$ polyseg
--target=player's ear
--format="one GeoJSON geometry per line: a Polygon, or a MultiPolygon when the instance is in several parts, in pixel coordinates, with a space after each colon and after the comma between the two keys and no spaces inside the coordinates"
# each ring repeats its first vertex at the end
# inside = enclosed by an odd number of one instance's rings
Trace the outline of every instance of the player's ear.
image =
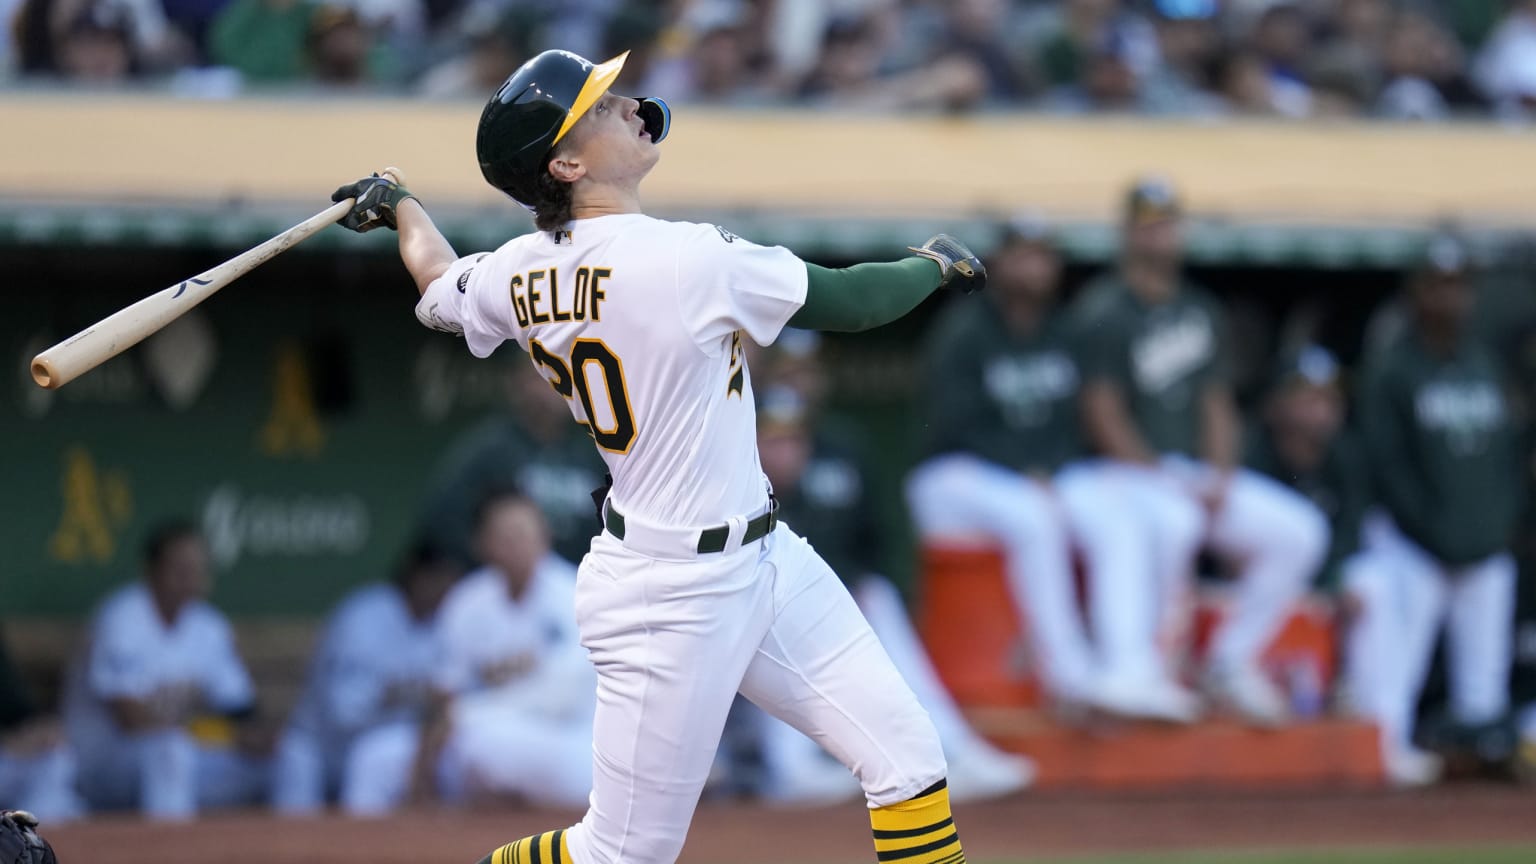
{"type": "Polygon", "coordinates": [[[567,153],[558,155],[550,160],[548,170],[555,179],[568,183],[572,183],[586,174],[585,167],[581,160],[573,154],[567,153]]]}

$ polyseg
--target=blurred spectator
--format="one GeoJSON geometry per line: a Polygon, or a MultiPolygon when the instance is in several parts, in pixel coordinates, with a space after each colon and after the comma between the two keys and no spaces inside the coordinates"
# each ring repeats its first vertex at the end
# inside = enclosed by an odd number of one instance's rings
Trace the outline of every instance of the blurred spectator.
{"type": "Polygon", "coordinates": [[[1134,74],[1139,76],[1150,71],[1157,55],[1156,36],[1145,20],[1123,11],[1121,0],[1063,0],[1056,11],[1056,20],[1046,25],[1035,52],[1043,83],[1052,88],[1080,86],[1087,78],[1092,59],[1105,51],[1107,46],[1114,46],[1134,74]]]}
{"type": "Polygon", "coordinates": [[[1366,557],[1387,576],[1382,594],[1391,602],[1394,668],[1366,704],[1397,752],[1422,761],[1411,744],[1415,710],[1442,627],[1446,630],[1451,719],[1464,726],[1486,728],[1507,719],[1516,567],[1508,550],[1522,502],[1524,474],[1514,414],[1507,400],[1501,362],[1469,325],[1475,304],[1469,251],[1456,235],[1439,234],[1430,242],[1422,266],[1412,275],[1407,291],[1409,318],[1406,328],[1370,359],[1362,387],[1360,413],[1368,463],[1383,512],[1368,522],[1366,557]]]}
{"type": "Polygon", "coordinates": [[[1515,0],[1478,58],[1475,76],[1488,98],[1492,100],[1501,116],[1512,119],[1536,119],[1536,0],[1515,0]]]}
{"type": "Polygon", "coordinates": [[[82,816],[83,804],[75,793],[76,763],[58,719],[44,714],[36,707],[8,653],[4,639],[0,637],[0,809],[24,809],[51,823],[66,821],[82,816]]]}
{"type": "Polygon", "coordinates": [[[84,657],[71,671],[65,706],[65,722],[79,759],[80,789],[93,808],[135,807],[153,819],[187,819],[201,808],[251,803],[264,796],[270,735],[256,716],[256,701],[251,679],[238,654],[228,620],[205,600],[210,588],[210,561],[204,539],[190,523],[172,522],[152,530],[145,545],[142,580],[118,590],[104,601],[92,622],[84,657]]]}
{"type": "MultiPolygon", "coordinates": [[[[758,435],[761,463],[780,504],[780,519],[803,535],[846,584],[878,639],[935,723],[948,763],[951,796],[964,800],[988,798],[1015,792],[1031,784],[1035,771],[1028,759],[999,751],[972,729],[942,685],[917,636],[896,587],[873,571],[881,545],[876,535],[874,502],[870,501],[863,471],[856,456],[820,439],[812,429],[808,403],[792,389],[779,387],[765,391],[760,401],[758,435]]],[[[861,792],[850,770],[828,757],[816,743],[781,721],[764,717],[761,740],[766,777],[764,793],[771,800],[807,803],[853,798],[861,792]]]]}
{"type": "Polygon", "coordinates": [[[572,562],[580,562],[599,528],[590,492],[603,484],[605,468],[583,427],[571,423],[570,408],[521,353],[506,365],[508,411],[484,420],[451,443],[433,471],[423,509],[423,525],[429,538],[468,560],[474,560],[474,510],[485,495],[500,489],[515,488],[537,503],[547,521],[556,554],[572,562]]]}
{"type": "Polygon", "coordinates": [[[1398,14],[1389,33],[1384,58],[1385,85],[1378,99],[1377,113],[1393,119],[1438,120],[1446,118],[1455,107],[1477,103],[1477,98],[1461,71],[1463,64],[1460,49],[1434,20],[1421,12],[1405,11],[1398,14]]]}
{"type": "Polygon", "coordinates": [[[1297,118],[1306,116],[1313,108],[1311,94],[1306,88],[1277,79],[1270,74],[1261,55],[1250,52],[1239,52],[1225,58],[1218,74],[1222,95],[1230,112],[1241,115],[1274,116],[1297,118]]]}
{"type": "Polygon", "coordinates": [[[62,31],[56,51],[60,75],[67,80],[96,85],[103,85],[126,81],[138,74],[139,66],[125,11],[106,2],[83,7],[78,14],[62,31]]]}
{"type": "Polygon", "coordinates": [[[305,60],[310,79],[319,84],[340,87],[353,87],[388,78],[392,71],[389,66],[393,56],[387,46],[376,41],[376,31],[370,26],[366,26],[355,10],[348,8],[328,5],[319,7],[311,19],[305,41],[305,60]]]}
{"type": "Polygon", "coordinates": [[[438,615],[434,708],[417,736],[406,726],[393,726],[395,742],[380,741],[374,784],[366,789],[371,799],[354,812],[383,813],[403,803],[440,799],[453,803],[488,795],[517,795],[535,806],[579,807],[587,803],[592,777],[592,726],[597,685],[595,671],[579,641],[575,621],[575,568],[550,553],[549,536],[539,509],[528,498],[498,492],[485,499],[477,516],[477,544],[485,566],[462,579],[448,594],[438,615]]]}
{"type": "Polygon", "coordinates": [[[953,0],[942,5],[946,16],[947,33],[939,56],[952,55],[969,58],[979,68],[985,80],[985,101],[1001,103],[1018,99],[1024,89],[1020,74],[1009,51],[1007,40],[1012,33],[1008,20],[1009,4],[1002,0],[953,0]]]}
{"type": "Polygon", "coordinates": [[[295,815],[314,814],[329,801],[338,801],[347,812],[365,813],[376,786],[379,743],[384,742],[386,765],[400,725],[415,731],[427,713],[437,658],[435,635],[437,613],[444,597],[463,572],[460,560],[424,541],[416,543],[402,560],[392,580],[359,588],[343,601],[328,622],[301,698],[279,743],[273,769],[273,804],[279,812],[295,815]]]}
{"type": "Polygon", "coordinates": [[[306,44],[319,7],[310,0],[231,0],[214,20],[209,38],[209,55],[215,63],[235,68],[249,83],[266,84],[298,81],[306,76],[306,44]]]}
{"type": "Polygon", "coordinates": [[[1215,99],[1210,78],[1221,49],[1220,35],[1215,18],[1217,11],[1216,0],[1159,0],[1154,5],[1158,52],[1158,64],[1149,72],[1143,87],[1143,104],[1146,110],[1159,114],[1207,115],[1220,109],[1219,101],[1215,99]]]}
{"type": "Polygon", "coordinates": [[[1118,269],[1093,281],[1077,300],[1077,324],[1082,328],[1083,416],[1088,439],[1105,460],[1101,469],[1111,477],[1118,493],[1154,531],[1161,601],[1156,615],[1170,635],[1183,639],[1191,567],[1203,541],[1239,568],[1233,607],[1214,635],[1203,683],[1212,697],[1251,722],[1271,726],[1288,720],[1287,700],[1260,666],[1260,657],[1295,602],[1304,593],[1327,549],[1327,524],[1317,510],[1292,489],[1237,465],[1240,432],[1238,415],[1224,360],[1226,349],[1218,307],[1182,275],[1182,208],[1172,187],[1159,179],[1140,179],[1126,197],[1122,228],[1123,245],[1118,269]]]}
{"type": "Polygon", "coordinates": [[[1077,83],[1058,89],[1047,104],[1053,110],[1067,112],[1129,112],[1140,107],[1140,83],[1127,58],[1125,45],[1111,35],[1103,44],[1082,56],[1082,78],[1077,83]]]}
{"type": "Polygon", "coordinates": [[[1056,310],[1061,265],[1050,232],[1043,224],[1030,220],[1011,227],[1001,247],[989,257],[989,289],[983,296],[955,301],[939,320],[925,349],[924,414],[927,437],[925,458],[907,478],[908,506],[922,543],[952,546],[999,545],[1005,555],[1007,580],[1034,647],[1037,674],[1050,697],[1069,714],[1093,706],[1128,716],[1189,723],[1198,713],[1198,699],[1174,683],[1157,661],[1150,612],[1155,575],[1150,565],[1150,537],[1106,482],[1104,474],[1077,463],[1084,454],[1076,401],[1080,378],[1066,321],[1056,310]],[[1078,608],[1072,559],[1074,547],[1083,551],[1088,578],[1092,628],[1086,628],[1078,608]]]}
{"type": "Polygon", "coordinates": [[[976,105],[986,97],[988,83],[985,70],[971,58],[956,54],[944,56],[923,67],[901,72],[891,72],[884,67],[882,33],[871,18],[833,20],[825,36],[820,62],[800,89],[800,96],[814,104],[864,110],[958,110],[976,105]]]}
{"type": "Polygon", "coordinates": [[[416,84],[417,95],[431,99],[485,99],[497,91],[506,78],[524,62],[526,57],[505,19],[489,14],[473,14],[465,17],[461,24],[465,41],[462,51],[428,70],[416,84]]]}

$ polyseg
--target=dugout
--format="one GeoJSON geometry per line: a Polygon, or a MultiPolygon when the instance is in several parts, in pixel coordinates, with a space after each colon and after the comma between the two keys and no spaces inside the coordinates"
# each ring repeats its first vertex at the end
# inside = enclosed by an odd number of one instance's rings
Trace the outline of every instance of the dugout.
{"type": "MultiPolygon", "coordinates": [[[[412,319],[412,287],[386,236],[327,230],[216,295],[183,326],[53,393],[32,386],[26,367],[34,352],[143,295],[202,271],[324,207],[333,187],[384,164],[400,164],[461,253],[493,246],[530,223],[477,178],[469,145],[478,105],[379,101],[190,102],[165,98],[0,94],[8,132],[0,142],[0,263],[12,289],[0,336],[10,370],[0,402],[0,469],[6,563],[0,570],[1,619],[27,633],[78,621],[109,586],[133,575],[141,528],[173,512],[194,515],[207,527],[219,565],[215,602],[247,622],[311,622],[356,583],[382,576],[410,531],[430,463],[454,433],[502,402],[497,371],[412,319]],[[401,132],[390,144],[351,140],[346,129],[386,125],[401,132]]],[[[1304,329],[1351,361],[1370,313],[1395,289],[1431,223],[1459,217],[1488,267],[1486,316],[1536,383],[1536,210],[1536,138],[1496,126],[1292,125],[1008,117],[907,119],[681,111],[646,199],[660,216],[714,220],[747,238],[786,245],[824,265],[898,256],[903,245],[944,229],[989,247],[999,217],[1028,207],[1059,220],[1070,292],[1113,256],[1112,212],[1126,180],[1152,170],[1182,186],[1194,218],[1188,235],[1190,272],[1231,310],[1242,394],[1251,398],[1278,340],[1304,329]],[[922,168],[937,161],[978,167],[957,184],[922,168]]],[[[912,574],[898,481],[913,457],[912,350],[944,297],[934,298],[914,316],[874,333],[825,339],[835,408],[867,437],[891,538],[885,569],[900,582],[912,574]]],[[[1536,669],[1536,622],[1517,642],[1536,669]]]]}

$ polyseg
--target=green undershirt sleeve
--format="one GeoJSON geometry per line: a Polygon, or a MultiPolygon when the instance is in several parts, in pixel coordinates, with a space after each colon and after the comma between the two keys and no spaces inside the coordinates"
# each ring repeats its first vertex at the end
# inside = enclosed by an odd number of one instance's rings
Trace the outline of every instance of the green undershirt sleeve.
{"type": "Polygon", "coordinates": [[[853,332],[871,329],[898,319],[914,308],[938,287],[941,275],[937,263],[925,258],[912,257],[895,262],[865,263],[846,268],[827,268],[807,263],[808,283],[805,304],[789,319],[789,325],[797,328],[828,331],[853,332]]]}

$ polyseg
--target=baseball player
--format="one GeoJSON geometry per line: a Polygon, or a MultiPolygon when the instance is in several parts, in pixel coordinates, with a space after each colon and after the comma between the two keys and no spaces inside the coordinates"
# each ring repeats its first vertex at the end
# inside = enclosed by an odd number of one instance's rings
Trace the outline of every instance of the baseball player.
{"type": "Polygon", "coordinates": [[[76,775],[74,755],[65,742],[62,728],[57,719],[42,714],[32,701],[6,649],[4,638],[0,638],[0,806],[17,805],[32,813],[41,813],[52,821],[61,822],[82,816],[83,805],[74,790],[76,775]]]}
{"type": "MultiPolygon", "coordinates": [[[[881,546],[859,459],[812,432],[804,398],[790,388],[776,387],[765,392],[758,409],[759,425],[758,447],[763,468],[779,501],[781,518],[806,526],[805,538],[845,581],[865,618],[933,721],[946,754],[952,800],[982,799],[1004,795],[1026,788],[1035,777],[1035,766],[1025,757],[998,750],[972,729],[940,681],[914,629],[895,585],[874,571],[873,560],[881,546]]],[[[836,772],[841,784],[830,786],[820,765],[832,764],[816,743],[781,721],[766,717],[760,730],[769,798],[777,800],[825,800],[841,787],[845,796],[858,790],[847,771],[836,772]]]]}
{"type": "Polygon", "coordinates": [[[204,600],[209,589],[209,557],[204,541],[194,526],[177,522],[152,530],[145,547],[143,580],[120,589],[105,600],[93,619],[84,656],[72,669],[63,712],[70,739],[79,757],[79,788],[93,808],[137,807],[150,818],[173,820],[191,818],[200,807],[245,804],[265,795],[266,765],[243,751],[240,722],[254,715],[255,695],[250,677],[238,655],[227,619],[204,600]]]}
{"type": "Polygon", "coordinates": [[[1067,321],[1054,310],[1061,265],[1047,227],[1027,218],[1009,228],[992,261],[989,293],[951,304],[934,329],[925,353],[925,422],[927,458],[910,473],[907,483],[908,506],[921,539],[950,545],[999,544],[1005,553],[1008,582],[1033,643],[1038,674],[1056,704],[1068,715],[1092,706],[1121,715],[1185,723],[1198,716],[1199,699],[1173,681],[1148,647],[1154,635],[1150,613],[1156,577],[1148,554],[1154,539],[1121,497],[1110,493],[1102,473],[1084,465],[1076,402],[1081,378],[1067,321]],[[1082,550],[1090,586],[1088,592],[1094,637],[1092,644],[1078,606],[1072,562],[1073,547],[1082,550]]]}
{"type": "Polygon", "coordinates": [[[1516,568],[1508,550],[1523,499],[1523,465],[1519,454],[1517,421],[1506,394],[1502,366],[1492,350],[1467,326],[1475,303],[1468,250],[1453,234],[1437,235],[1407,289],[1409,314],[1406,328],[1367,364],[1358,411],[1373,482],[1383,512],[1367,520],[1365,557],[1380,573],[1377,605],[1388,611],[1385,655],[1398,660],[1373,692],[1361,694],[1394,752],[1417,762],[1411,742],[1415,709],[1442,626],[1446,633],[1451,715],[1470,727],[1502,721],[1508,710],[1516,568]]]}
{"type": "Polygon", "coordinates": [[[548,529],[539,509],[529,498],[505,491],[492,493],[479,507],[475,527],[477,557],[486,564],[463,579],[446,597],[436,625],[433,684],[440,695],[424,729],[402,741],[410,757],[393,776],[407,785],[392,785],[387,771],[376,772],[376,804],[372,812],[382,812],[400,802],[402,792],[417,800],[436,796],[458,802],[480,794],[515,794],[537,805],[574,808],[586,803],[592,784],[592,721],[596,680],[575,632],[575,568],[551,551],[548,529]]]}
{"type": "Polygon", "coordinates": [[[539,504],[550,527],[555,551],[568,561],[580,561],[597,529],[592,517],[591,490],[603,482],[604,468],[587,435],[571,424],[567,406],[527,362],[510,362],[506,371],[512,411],[486,419],[453,442],[435,469],[425,508],[425,525],[428,536],[469,560],[473,557],[474,508],[490,491],[515,487],[539,504]]]}
{"type": "Polygon", "coordinates": [[[1171,186],[1160,180],[1141,180],[1131,188],[1125,206],[1120,267],[1088,285],[1074,303],[1083,339],[1081,352],[1083,421],[1089,442],[1104,459],[1098,468],[1115,498],[1131,505],[1153,530],[1154,556],[1160,599],[1157,614],[1167,639],[1182,638],[1192,562],[1203,542],[1239,566],[1234,606],[1214,635],[1204,683],[1213,699],[1255,724],[1276,725],[1288,720],[1289,702],[1260,667],[1259,658],[1294,603],[1305,591],[1328,549],[1327,521],[1295,491],[1238,465],[1240,431],[1237,411],[1224,366],[1220,315],[1214,304],[1182,278],[1180,205],[1171,186]]]}
{"type": "Polygon", "coordinates": [[[1245,443],[1245,465],[1302,493],[1329,520],[1331,543],[1315,584],[1337,596],[1344,629],[1341,701],[1349,710],[1384,726],[1378,742],[1386,778],[1395,786],[1420,786],[1436,781],[1442,768],[1439,758],[1411,746],[1402,730],[1387,729],[1404,662],[1401,653],[1402,629],[1394,595],[1395,573],[1378,558],[1362,551],[1363,525],[1372,503],[1369,462],[1355,435],[1344,427],[1345,404],[1339,381],[1339,366],[1331,353],[1313,344],[1285,355],[1263,407],[1262,416],[1245,443]]]}
{"type": "Polygon", "coordinates": [[[787,323],[811,329],[865,330],[899,318],[940,286],[979,287],[985,275],[979,260],[955,240],[940,234],[901,261],[833,270],[806,264],[785,249],[761,247],[713,225],[661,221],[641,214],[638,185],[658,160],[670,113],[661,100],[624,98],[609,91],[625,56],[596,65],[568,52],[547,51],[510,76],[483,111],[476,146],[485,179],[533,211],[537,230],[488,253],[459,258],[392,170],[336,190],[357,203],[342,223],[357,230],[397,226],[400,252],[422,295],[416,313],[426,325],[461,334],[474,355],[485,357],[507,340],[516,341],[586,427],[612,475],[612,486],[599,494],[604,529],[581,562],[575,601],[579,637],[598,673],[590,809],[578,825],[521,839],[486,856],[486,864],[522,861],[587,864],[672,862],[678,855],[736,691],[823,743],[858,776],[867,799],[880,858],[914,864],[958,864],[964,857],[949,809],[943,753],[932,724],[833,572],[800,537],[779,523],[756,455],[753,393],[740,348],[744,339],[767,345],[787,323]]]}
{"type": "Polygon", "coordinates": [[[412,546],[390,582],[360,587],[341,602],[327,624],[302,695],[279,742],[273,768],[273,805],[279,812],[292,815],[314,814],[329,800],[337,800],[349,813],[368,812],[378,781],[373,768],[380,739],[392,740],[391,727],[402,726],[414,730],[424,717],[437,664],[435,630],[438,609],[446,593],[462,573],[461,560],[425,540],[412,546]]]}

